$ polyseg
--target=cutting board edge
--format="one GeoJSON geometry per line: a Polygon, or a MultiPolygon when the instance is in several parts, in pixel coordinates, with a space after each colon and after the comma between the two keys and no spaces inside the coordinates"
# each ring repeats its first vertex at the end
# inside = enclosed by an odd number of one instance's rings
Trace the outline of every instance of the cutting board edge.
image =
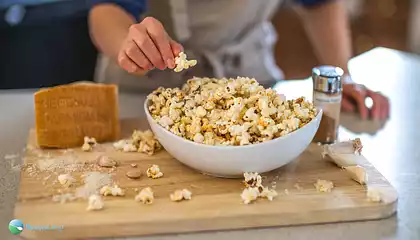
{"type": "MultiPolygon", "coordinates": [[[[302,219],[295,219],[286,223],[274,223],[273,218],[284,219],[285,216],[275,214],[268,216],[264,222],[260,222],[257,227],[253,224],[254,216],[245,216],[245,222],[237,223],[233,227],[232,222],[236,220],[238,216],[231,216],[222,218],[218,218],[217,225],[209,224],[209,222],[214,223],[214,219],[210,218],[206,219],[204,218],[200,220],[194,219],[185,221],[180,225],[180,221],[176,220],[162,224],[150,223],[150,228],[146,227],[149,231],[141,231],[131,230],[131,232],[123,234],[124,233],[107,232],[110,231],[109,225],[115,228],[115,224],[102,225],[100,229],[98,229],[101,234],[98,234],[97,232],[86,235],[83,229],[78,226],[72,227],[78,229],[77,233],[84,233],[79,235],[75,234],[71,227],[69,231],[64,230],[66,234],[64,235],[56,231],[23,231],[21,235],[26,239],[41,239],[45,240],[52,239],[68,239],[96,237],[118,237],[153,236],[188,233],[195,233],[217,231],[239,230],[263,228],[278,227],[306,226],[320,224],[347,223],[359,221],[368,221],[379,220],[389,218],[395,215],[397,211],[397,198],[396,200],[386,204],[376,205],[362,209],[372,211],[369,216],[362,214],[354,216],[354,208],[342,209],[346,211],[340,216],[352,216],[347,218],[326,220],[322,218],[314,217],[312,221],[302,221],[302,219]],[[162,232],[162,225],[173,226],[162,232]],[[200,225],[198,227],[190,226],[196,224],[200,225]],[[346,214],[350,211],[353,214],[346,214]],[[101,231],[102,228],[106,231],[101,231]],[[224,223],[229,222],[229,224],[224,223]]],[[[145,223],[133,223],[125,226],[125,228],[138,229],[145,223]]],[[[322,215],[322,212],[314,211],[310,214],[315,214],[322,215]]],[[[16,219],[24,219],[19,217],[15,215],[16,219]]],[[[19,206],[17,205],[15,209],[15,213],[19,206]]]]}

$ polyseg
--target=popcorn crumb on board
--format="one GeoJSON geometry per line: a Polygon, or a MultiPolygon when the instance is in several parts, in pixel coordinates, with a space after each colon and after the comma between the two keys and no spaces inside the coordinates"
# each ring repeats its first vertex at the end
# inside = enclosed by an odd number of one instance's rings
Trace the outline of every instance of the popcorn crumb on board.
{"type": "Polygon", "coordinates": [[[100,190],[100,194],[104,196],[110,196],[108,195],[117,196],[124,196],[125,194],[123,190],[116,185],[112,186],[106,185],[107,186],[103,186],[100,190]]]}
{"type": "Polygon", "coordinates": [[[360,166],[349,166],[344,168],[346,171],[354,181],[358,182],[359,184],[363,185],[367,184],[368,178],[368,176],[364,168],[360,166]]]}
{"type": "Polygon", "coordinates": [[[284,189],[284,191],[285,195],[289,195],[289,193],[288,189],[284,189]]]}
{"type": "Polygon", "coordinates": [[[381,202],[382,200],[382,194],[380,190],[376,188],[368,188],[366,195],[368,200],[368,201],[373,202],[381,202]]]}
{"type": "Polygon", "coordinates": [[[94,194],[90,196],[89,195],[88,204],[87,210],[89,211],[93,211],[100,210],[104,208],[104,203],[102,199],[99,195],[94,194]]]}
{"type": "Polygon", "coordinates": [[[334,187],[333,182],[325,180],[318,179],[316,183],[314,185],[317,191],[320,192],[331,192],[331,191],[334,187]]]}
{"type": "Polygon", "coordinates": [[[142,189],[135,197],[135,201],[144,203],[145,204],[152,204],[154,200],[154,194],[151,188],[149,187],[142,189]]]}
{"type": "Polygon", "coordinates": [[[90,151],[94,150],[93,149],[97,144],[96,139],[94,138],[90,138],[92,137],[85,136],[84,139],[84,144],[82,146],[82,150],[86,152],[90,151]]]}
{"type": "Polygon", "coordinates": [[[181,189],[183,190],[176,190],[174,193],[170,194],[170,197],[171,201],[175,201],[190,200],[192,198],[192,194],[189,190],[185,189],[181,189]]]}
{"type": "Polygon", "coordinates": [[[163,174],[160,169],[158,165],[153,165],[147,169],[146,173],[149,178],[151,178],[155,179],[159,178],[163,176],[163,174]]]}
{"type": "Polygon", "coordinates": [[[66,193],[66,194],[55,195],[52,197],[52,201],[57,202],[61,202],[59,203],[63,204],[67,202],[72,201],[76,199],[76,195],[75,197],[74,195],[70,193],[66,193]]]}
{"type": "Polygon", "coordinates": [[[248,204],[255,200],[259,197],[268,199],[268,200],[272,201],[278,194],[274,189],[269,189],[268,187],[264,187],[262,184],[262,177],[256,172],[246,172],[243,174],[244,178],[244,183],[246,188],[243,191],[241,195],[242,201],[246,204],[248,204]]]}
{"type": "Polygon", "coordinates": [[[266,89],[254,79],[241,77],[228,79],[200,78],[196,77],[188,80],[182,89],[176,88],[158,88],[147,96],[150,102],[149,111],[156,122],[174,134],[194,142],[210,145],[225,146],[235,146],[262,143],[286,135],[302,127],[311,121],[317,115],[317,110],[310,101],[305,101],[303,97],[295,100],[287,100],[272,89],[266,89]]]}
{"type": "Polygon", "coordinates": [[[57,178],[60,184],[64,186],[65,187],[69,187],[75,183],[76,181],[76,179],[69,174],[60,174],[57,178]]]}
{"type": "Polygon", "coordinates": [[[249,187],[244,189],[241,195],[242,200],[244,204],[248,204],[256,200],[258,197],[260,193],[257,187],[249,187]]]}
{"type": "Polygon", "coordinates": [[[174,69],[175,72],[180,72],[185,69],[187,69],[196,65],[197,64],[197,60],[187,60],[187,56],[184,52],[180,52],[176,58],[175,59],[175,63],[176,67],[174,69]]]}
{"type": "Polygon", "coordinates": [[[260,191],[259,197],[266,198],[270,201],[271,201],[279,194],[273,189],[269,189],[266,187],[264,187],[262,191],[261,193],[260,191]]]}

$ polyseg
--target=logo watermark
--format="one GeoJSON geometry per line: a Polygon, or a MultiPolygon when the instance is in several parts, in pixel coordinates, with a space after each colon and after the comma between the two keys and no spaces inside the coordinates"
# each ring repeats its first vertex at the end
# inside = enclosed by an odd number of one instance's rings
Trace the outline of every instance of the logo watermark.
{"type": "Polygon", "coordinates": [[[28,230],[37,231],[51,231],[49,230],[62,231],[64,228],[64,226],[60,225],[36,225],[24,224],[21,220],[17,219],[13,219],[9,224],[9,230],[12,234],[17,235],[21,233],[24,229],[28,230]]]}

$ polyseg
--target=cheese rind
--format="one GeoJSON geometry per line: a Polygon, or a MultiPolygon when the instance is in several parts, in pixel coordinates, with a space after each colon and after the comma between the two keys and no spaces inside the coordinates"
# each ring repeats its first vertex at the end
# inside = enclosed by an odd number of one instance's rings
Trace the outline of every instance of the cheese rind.
{"type": "Polygon", "coordinates": [[[85,136],[94,137],[98,142],[113,141],[119,138],[120,131],[118,111],[118,89],[116,85],[108,84],[69,84],[40,90],[34,94],[37,142],[40,147],[61,148],[79,147],[83,145],[85,136]]]}

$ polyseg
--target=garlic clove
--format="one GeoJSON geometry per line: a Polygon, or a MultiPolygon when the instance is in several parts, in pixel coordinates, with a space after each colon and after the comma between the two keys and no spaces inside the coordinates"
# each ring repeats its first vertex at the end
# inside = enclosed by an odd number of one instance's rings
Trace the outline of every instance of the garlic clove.
{"type": "Polygon", "coordinates": [[[358,165],[362,156],[357,155],[353,154],[332,154],[328,155],[328,160],[334,163],[339,167],[345,168],[343,167],[345,167],[358,165]]]}
{"type": "Polygon", "coordinates": [[[349,166],[344,168],[350,175],[351,178],[355,181],[363,185],[367,184],[368,177],[366,172],[364,168],[360,166],[349,166]]]}

